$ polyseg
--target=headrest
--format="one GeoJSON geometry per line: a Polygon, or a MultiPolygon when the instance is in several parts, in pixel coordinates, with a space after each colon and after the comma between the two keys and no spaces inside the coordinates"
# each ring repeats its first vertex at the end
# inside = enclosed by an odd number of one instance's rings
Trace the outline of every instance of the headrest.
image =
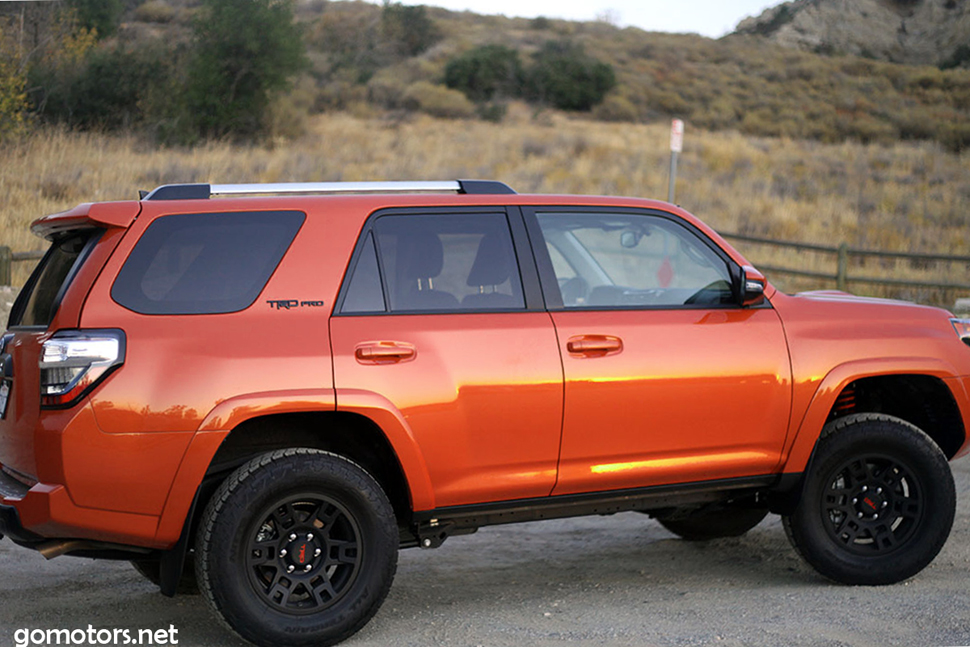
{"type": "Polygon", "coordinates": [[[507,237],[498,234],[488,233],[480,241],[475,259],[466,282],[468,286],[500,285],[510,278],[514,269],[514,264],[511,254],[510,244],[507,237]]]}
{"type": "Polygon", "coordinates": [[[399,279],[407,281],[422,278],[434,278],[441,273],[443,266],[443,249],[442,244],[438,236],[432,232],[417,230],[399,234],[397,243],[398,269],[399,279]]]}

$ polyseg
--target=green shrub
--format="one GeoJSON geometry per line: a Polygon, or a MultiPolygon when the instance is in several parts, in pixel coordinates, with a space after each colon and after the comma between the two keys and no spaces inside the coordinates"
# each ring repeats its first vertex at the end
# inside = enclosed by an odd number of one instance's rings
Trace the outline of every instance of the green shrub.
{"type": "Polygon", "coordinates": [[[588,111],[603,100],[605,96],[617,83],[613,67],[585,53],[582,45],[568,41],[547,41],[533,57],[533,65],[526,74],[525,95],[535,100],[565,110],[588,111]]]}
{"type": "Polygon", "coordinates": [[[386,2],[383,8],[381,19],[382,32],[385,40],[396,45],[399,54],[405,56],[415,56],[425,51],[440,40],[441,36],[432,19],[428,15],[426,7],[422,5],[410,6],[386,2]]]}
{"type": "Polygon", "coordinates": [[[482,102],[490,101],[497,96],[504,97],[514,97],[520,94],[523,72],[522,65],[517,51],[502,45],[491,44],[478,47],[450,60],[445,67],[445,84],[450,88],[462,91],[471,101],[482,102]]]}
{"type": "Polygon", "coordinates": [[[412,110],[419,110],[433,116],[444,118],[468,118],[475,115],[475,107],[469,99],[461,92],[425,81],[418,81],[408,87],[404,95],[403,100],[405,107],[412,110]]]}

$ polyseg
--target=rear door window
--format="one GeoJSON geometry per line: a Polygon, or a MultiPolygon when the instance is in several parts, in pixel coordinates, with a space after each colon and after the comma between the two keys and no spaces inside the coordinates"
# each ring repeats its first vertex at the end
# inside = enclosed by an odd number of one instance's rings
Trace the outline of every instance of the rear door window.
{"type": "Polygon", "coordinates": [[[98,228],[69,233],[56,239],[47,253],[38,265],[18,297],[11,312],[9,323],[10,327],[18,326],[31,327],[47,327],[52,321],[58,306],[72,279],[82,264],[84,259],[103,231],[98,228]]]}
{"type": "Polygon", "coordinates": [[[497,213],[410,215],[385,215],[378,219],[362,250],[341,309],[343,314],[379,312],[450,312],[524,310],[525,302],[517,260],[506,215],[497,213]]]}
{"type": "Polygon", "coordinates": [[[305,218],[303,212],[279,211],[194,214],[183,214],[160,217],[151,224],[134,247],[112,286],[112,298],[121,305],[138,313],[154,315],[213,314],[241,311],[252,305],[268,282],[295,237],[305,218]]]}

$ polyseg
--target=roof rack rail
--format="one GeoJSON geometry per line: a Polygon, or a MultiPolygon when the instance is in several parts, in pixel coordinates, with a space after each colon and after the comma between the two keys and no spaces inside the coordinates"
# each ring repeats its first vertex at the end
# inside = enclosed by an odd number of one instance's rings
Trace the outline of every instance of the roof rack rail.
{"type": "Polygon", "coordinates": [[[442,193],[451,192],[474,195],[508,195],[517,193],[503,182],[486,180],[458,180],[452,181],[372,182],[269,183],[265,184],[174,184],[160,186],[150,192],[139,191],[140,200],[170,200],[207,199],[216,196],[358,193],[442,193]]]}

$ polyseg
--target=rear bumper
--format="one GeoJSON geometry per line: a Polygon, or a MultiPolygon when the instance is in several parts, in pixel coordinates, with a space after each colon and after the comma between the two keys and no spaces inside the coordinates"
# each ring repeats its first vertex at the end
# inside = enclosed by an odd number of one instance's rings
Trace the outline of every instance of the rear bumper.
{"type": "Polygon", "coordinates": [[[29,488],[0,470],[0,533],[20,544],[29,546],[51,539],[83,539],[152,548],[166,548],[154,541],[158,518],[154,516],[133,514],[75,506],[64,486],[39,483],[29,488]]]}
{"type": "Polygon", "coordinates": [[[40,536],[25,529],[21,523],[19,513],[15,507],[7,505],[0,505],[0,538],[7,537],[16,543],[28,546],[39,543],[44,539],[40,536]]]}

